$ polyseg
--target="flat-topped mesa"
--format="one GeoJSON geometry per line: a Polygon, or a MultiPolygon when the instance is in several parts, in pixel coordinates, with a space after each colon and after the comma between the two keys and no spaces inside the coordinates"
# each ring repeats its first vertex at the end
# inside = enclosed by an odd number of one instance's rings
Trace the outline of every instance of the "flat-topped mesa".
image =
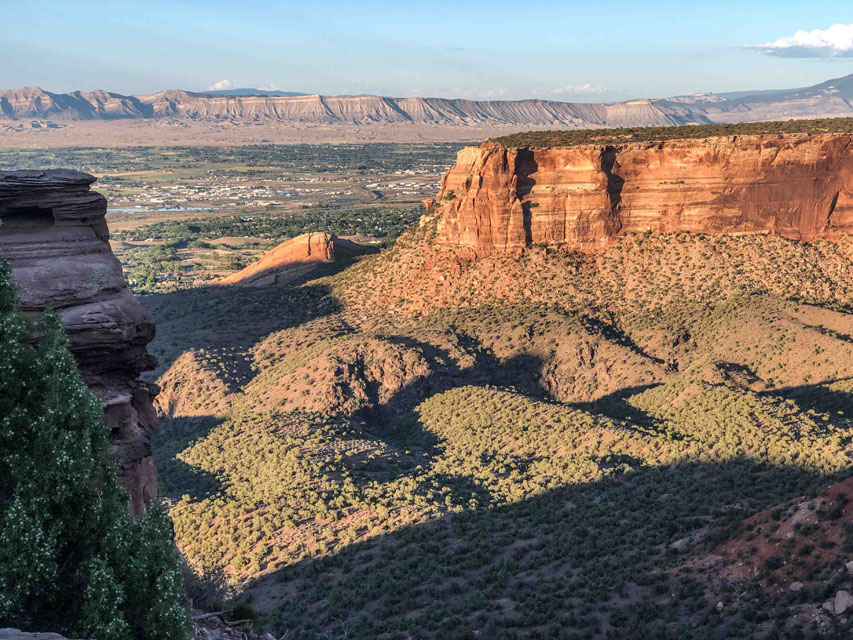
{"type": "Polygon", "coordinates": [[[96,178],[84,173],[66,170],[0,172],[0,258],[11,259],[13,281],[17,287],[23,312],[40,312],[49,307],[59,313],[84,380],[102,402],[114,452],[121,465],[121,477],[131,494],[130,512],[138,515],[156,494],[156,478],[150,441],[158,422],[152,403],[157,387],[137,380],[140,372],[154,368],[155,360],[146,350],[146,345],[153,339],[155,330],[151,317],[127,288],[120,263],[111,252],[106,221],[106,200],[101,194],[88,190],[96,178]]]}
{"type": "Polygon", "coordinates": [[[522,250],[533,245],[558,245],[589,252],[604,248],[621,234],[641,232],[662,233],[690,232],[716,234],[770,233],[798,240],[811,241],[853,231],[853,134],[821,134],[749,135],[613,144],[590,144],[543,148],[507,148],[493,141],[460,150],[455,166],[443,178],[437,200],[426,216],[438,218],[438,242],[473,249],[478,255],[522,250]]]}

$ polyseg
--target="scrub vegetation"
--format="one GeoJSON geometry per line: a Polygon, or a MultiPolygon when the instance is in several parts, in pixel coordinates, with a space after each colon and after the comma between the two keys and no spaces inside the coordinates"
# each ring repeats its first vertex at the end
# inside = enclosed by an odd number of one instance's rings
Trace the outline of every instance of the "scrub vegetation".
{"type": "MultiPolygon", "coordinates": [[[[520,257],[496,256],[468,262],[432,243],[429,224],[404,233],[394,247],[338,273],[294,286],[255,290],[199,289],[145,297],[158,322],[160,405],[167,417],[154,442],[162,486],[171,502],[179,546],[195,568],[219,567],[229,579],[238,601],[258,611],[266,628],[300,638],[342,635],[370,638],[572,638],[843,637],[850,625],[845,618],[819,612],[829,590],[849,587],[837,569],[853,549],[852,533],[816,534],[800,528],[789,559],[757,561],[775,554],[747,547],[724,551],[749,534],[749,517],[820,493],[849,474],[851,449],[853,334],[847,266],[852,245],[845,239],[808,245],[765,236],[629,236],[594,257],[533,248],[520,257]],[[791,574],[822,587],[787,598],[791,574]],[[738,581],[722,577],[755,556],[755,575],[738,581]],[[820,569],[809,570],[809,545],[822,550],[820,569]]],[[[848,522],[843,505],[829,522],[848,522]]]]}

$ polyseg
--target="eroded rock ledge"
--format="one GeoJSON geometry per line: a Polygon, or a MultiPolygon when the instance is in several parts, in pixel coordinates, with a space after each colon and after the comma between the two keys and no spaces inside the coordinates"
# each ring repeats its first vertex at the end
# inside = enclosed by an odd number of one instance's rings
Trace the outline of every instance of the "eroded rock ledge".
{"type": "Polygon", "coordinates": [[[455,166],[444,177],[436,203],[428,202],[427,220],[437,218],[439,242],[472,249],[478,254],[516,251],[535,244],[564,246],[590,252],[607,246],[618,234],[642,232],[661,233],[770,233],[806,242],[853,230],[853,137],[849,134],[792,134],[735,136],[687,140],[546,148],[506,148],[493,142],[460,150],[455,166]]]}
{"type": "Polygon", "coordinates": [[[127,288],[120,263],[111,252],[106,221],[106,199],[99,193],[90,191],[94,176],[70,170],[0,172],[0,258],[10,258],[23,312],[40,312],[49,307],[59,312],[84,379],[103,404],[106,423],[110,427],[113,450],[121,466],[121,479],[131,493],[131,512],[138,515],[156,494],[157,486],[150,441],[158,422],[152,403],[158,388],[137,379],[141,372],[153,368],[156,362],[145,349],[156,333],[151,317],[127,288]]]}
{"type": "Polygon", "coordinates": [[[220,280],[216,284],[260,287],[291,282],[316,270],[320,265],[353,258],[360,255],[378,252],[375,247],[361,245],[326,232],[311,232],[284,241],[268,252],[257,261],[241,270],[220,280]]]}

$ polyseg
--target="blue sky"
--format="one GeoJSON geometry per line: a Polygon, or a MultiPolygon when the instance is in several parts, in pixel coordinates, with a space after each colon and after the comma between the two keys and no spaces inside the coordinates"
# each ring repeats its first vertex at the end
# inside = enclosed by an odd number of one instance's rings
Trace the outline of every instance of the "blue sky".
{"type": "Polygon", "coordinates": [[[719,0],[663,2],[609,0],[597,2],[514,1],[473,1],[273,2],[265,0],[185,1],[0,0],[0,89],[34,85],[53,91],[107,89],[123,93],[150,93],[167,87],[203,91],[218,83],[235,87],[275,87],[287,90],[333,94],[367,93],[398,96],[416,95],[488,99],[537,97],[575,101],[609,101],[690,93],[804,86],[853,72],[853,25],[853,3],[816,0],[761,2],[719,0]]]}

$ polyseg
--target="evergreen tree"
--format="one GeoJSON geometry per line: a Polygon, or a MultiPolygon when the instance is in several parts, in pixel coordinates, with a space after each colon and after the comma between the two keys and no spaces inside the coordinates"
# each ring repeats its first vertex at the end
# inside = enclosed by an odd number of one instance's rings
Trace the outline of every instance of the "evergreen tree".
{"type": "Polygon", "coordinates": [[[109,439],[100,404],[83,383],[56,313],[45,313],[33,324],[19,311],[8,264],[0,262],[0,626],[51,631],[99,640],[179,640],[190,636],[192,625],[180,602],[184,591],[173,545],[171,523],[162,506],[154,503],[147,514],[135,522],[127,513],[128,495],[117,479],[116,464],[109,459],[109,439]]]}

